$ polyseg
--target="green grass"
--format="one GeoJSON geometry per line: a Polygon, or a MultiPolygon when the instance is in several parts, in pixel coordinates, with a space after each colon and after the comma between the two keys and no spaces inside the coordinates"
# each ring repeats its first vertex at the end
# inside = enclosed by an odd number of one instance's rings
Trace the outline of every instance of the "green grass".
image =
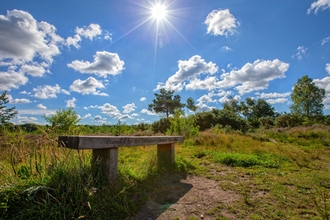
{"type": "Polygon", "coordinates": [[[162,179],[164,172],[186,172],[216,180],[222,189],[232,191],[240,195],[240,199],[229,203],[214,204],[207,214],[216,219],[226,219],[223,213],[229,213],[239,219],[330,219],[330,168],[329,127],[316,126],[285,129],[262,130],[252,134],[244,135],[237,133],[207,131],[187,140],[182,144],[176,144],[176,162],[174,167],[161,169],[157,167],[156,146],[119,148],[118,181],[110,184],[102,178],[100,171],[90,165],[92,151],[79,151],[57,148],[56,136],[46,134],[34,135],[22,133],[5,133],[0,142],[0,219],[36,219],[69,219],[127,219],[139,210],[148,198],[147,194],[155,189],[155,179],[162,179]]]}

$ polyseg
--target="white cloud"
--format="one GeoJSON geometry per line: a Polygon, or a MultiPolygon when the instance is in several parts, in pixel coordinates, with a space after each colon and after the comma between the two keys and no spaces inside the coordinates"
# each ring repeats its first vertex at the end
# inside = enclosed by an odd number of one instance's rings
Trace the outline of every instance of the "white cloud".
{"type": "Polygon", "coordinates": [[[209,106],[203,103],[199,103],[195,105],[197,106],[197,112],[205,112],[210,111],[216,107],[209,106]]]}
{"type": "MultiPolygon", "coordinates": [[[[96,37],[102,34],[102,30],[100,26],[100,25],[91,23],[88,27],[85,26],[81,28],[80,27],[76,27],[75,32],[75,34],[72,38],[71,36],[66,39],[66,44],[67,46],[71,46],[71,45],[77,48],[80,48],[79,42],[82,40],[82,37],[90,39],[91,41],[96,37]]],[[[104,39],[108,39],[111,38],[111,34],[108,33],[110,32],[106,32],[104,39]]]]}
{"type": "Polygon", "coordinates": [[[262,93],[260,94],[260,98],[265,99],[281,98],[287,97],[291,95],[291,92],[282,93],[278,93],[274,92],[275,93],[262,93]]]}
{"type": "Polygon", "coordinates": [[[82,119],[91,118],[92,115],[89,113],[86,114],[86,115],[82,117],[82,119]]]}
{"type": "Polygon", "coordinates": [[[156,90],[163,88],[167,90],[172,90],[181,91],[184,85],[183,82],[187,80],[196,79],[199,75],[208,73],[211,74],[215,74],[218,70],[218,68],[215,63],[210,62],[208,63],[198,55],[194,55],[188,60],[179,60],[178,62],[178,66],[179,70],[172,76],[166,81],[165,85],[164,85],[160,83],[158,84],[156,90]]]}
{"type": "Polygon", "coordinates": [[[203,80],[196,78],[192,80],[186,85],[186,89],[189,90],[213,90],[217,88],[218,88],[218,81],[217,77],[213,76],[212,77],[208,77],[203,80]]]}
{"type": "Polygon", "coordinates": [[[146,97],[141,97],[140,100],[142,102],[146,101],[146,97]]]}
{"type": "Polygon", "coordinates": [[[209,94],[205,94],[198,99],[197,100],[198,103],[204,103],[215,102],[217,101],[212,99],[213,95],[212,93],[207,93],[209,94]]]}
{"type": "Polygon", "coordinates": [[[142,108],[141,113],[153,116],[158,116],[160,115],[156,113],[148,110],[149,109],[143,109],[142,108]]]}
{"type": "Polygon", "coordinates": [[[321,46],[322,44],[322,46],[326,43],[330,41],[330,36],[327,37],[323,39],[322,40],[321,46]]]}
{"type": "Polygon", "coordinates": [[[95,37],[102,34],[102,31],[100,25],[91,23],[88,27],[79,28],[77,27],[75,31],[75,32],[81,36],[86,37],[84,38],[89,38],[91,41],[95,37]]]}
{"type": "Polygon", "coordinates": [[[40,55],[40,58],[46,61],[51,63],[53,60],[53,56],[60,54],[59,48],[57,47],[56,43],[61,42],[62,38],[55,34],[56,28],[52,25],[45,22],[38,22],[27,12],[19,10],[13,10],[11,11],[7,11],[7,15],[0,15],[0,42],[7,42],[0,44],[0,59],[11,59],[28,61],[32,61],[36,55],[40,55]]]}
{"type": "Polygon", "coordinates": [[[76,102],[77,101],[75,97],[71,98],[73,99],[66,100],[66,107],[68,108],[72,108],[76,107],[75,101],[76,102]]]}
{"type": "Polygon", "coordinates": [[[219,88],[225,88],[237,86],[234,88],[239,91],[240,95],[254,91],[259,90],[266,89],[271,81],[278,78],[285,78],[285,72],[289,69],[289,64],[281,61],[277,59],[274,60],[267,60],[263,61],[259,60],[254,61],[254,63],[248,63],[244,65],[241,69],[237,70],[232,70],[231,72],[222,74],[222,80],[217,83],[219,88]]]}
{"type": "Polygon", "coordinates": [[[17,115],[18,116],[14,119],[14,123],[17,124],[25,124],[27,123],[38,124],[38,119],[34,117],[30,117],[17,115]]]}
{"type": "Polygon", "coordinates": [[[120,59],[117,53],[112,53],[105,51],[97,51],[95,56],[94,54],[94,60],[91,64],[89,61],[80,61],[76,60],[69,64],[67,64],[68,67],[73,68],[73,69],[82,73],[95,74],[102,77],[106,78],[108,74],[112,75],[116,75],[121,73],[124,68],[124,61],[120,60],[120,59]]]}
{"type": "Polygon", "coordinates": [[[328,73],[329,75],[330,73],[330,63],[327,63],[326,66],[326,70],[328,73]]]}
{"type": "Polygon", "coordinates": [[[286,98],[272,98],[270,99],[266,99],[265,101],[270,104],[280,104],[278,103],[284,104],[282,103],[287,103],[290,101],[286,98]]]}
{"type": "Polygon", "coordinates": [[[41,104],[39,104],[36,106],[40,109],[47,109],[47,107],[41,104]]]}
{"type": "Polygon", "coordinates": [[[307,14],[310,14],[314,9],[314,14],[317,14],[319,10],[324,10],[328,8],[330,8],[330,0],[318,0],[314,2],[313,2],[310,7],[307,11],[307,14]]]}
{"type": "Polygon", "coordinates": [[[24,73],[26,73],[34,77],[41,77],[47,72],[49,72],[49,70],[46,70],[45,67],[39,64],[29,65],[31,64],[25,64],[21,66],[21,71],[24,73]]]}
{"type": "Polygon", "coordinates": [[[0,90],[7,90],[9,91],[14,88],[15,89],[19,88],[21,85],[25,85],[28,81],[28,78],[22,73],[9,70],[10,71],[4,72],[0,72],[0,80],[1,78],[0,90]]]}
{"type": "Polygon", "coordinates": [[[308,48],[303,46],[298,46],[298,47],[295,51],[295,52],[292,56],[293,59],[301,60],[304,55],[306,55],[306,50],[307,52],[308,48]]]}
{"type": "Polygon", "coordinates": [[[97,107],[100,108],[103,114],[109,115],[110,116],[114,118],[120,118],[122,115],[116,106],[114,106],[108,103],[107,103],[102,106],[97,107]]]}
{"type": "Polygon", "coordinates": [[[41,109],[20,109],[22,110],[18,110],[19,114],[24,115],[48,115],[55,114],[56,112],[55,110],[41,109]]]}
{"type": "Polygon", "coordinates": [[[323,101],[324,105],[325,103],[325,109],[329,109],[330,105],[330,77],[326,77],[322,79],[314,79],[313,81],[317,87],[325,89],[325,96],[326,96],[324,100],[323,101]]]}
{"type": "Polygon", "coordinates": [[[62,93],[67,94],[67,91],[62,89],[61,88],[57,83],[55,86],[46,85],[42,87],[43,86],[38,86],[38,87],[33,89],[33,92],[35,92],[34,97],[41,99],[55,98],[58,96],[55,94],[62,93]]]}
{"type": "Polygon", "coordinates": [[[83,94],[83,95],[90,94],[104,96],[108,96],[108,94],[104,93],[100,93],[100,91],[96,89],[101,89],[105,88],[101,81],[99,81],[92,77],[90,77],[85,80],[82,80],[78,79],[74,81],[70,87],[70,90],[73,91],[83,94]]]}
{"type": "Polygon", "coordinates": [[[207,33],[210,34],[210,33],[216,36],[220,35],[228,37],[228,36],[233,34],[237,31],[235,29],[240,25],[236,18],[230,13],[229,9],[224,9],[226,10],[214,10],[210,13],[208,15],[205,21],[205,23],[207,26],[207,33]]]}
{"type": "Polygon", "coordinates": [[[11,95],[7,94],[7,98],[9,103],[12,104],[25,104],[30,103],[32,102],[28,99],[23,98],[19,99],[18,98],[14,99],[13,98],[11,95]]]}
{"type": "Polygon", "coordinates": [[[123,113],[130,113],[134,111],[136,111],[134,110],[138,107],[133,103],[129,104],[128,104],[124,106],[121,107],[124,109],[123,113]]]}
{"type": "Polygon", "coordinates": [[[232,51],[232,49],[231,48],[227,46],[224,46],[220,48],[224,51],[232,51]]]}

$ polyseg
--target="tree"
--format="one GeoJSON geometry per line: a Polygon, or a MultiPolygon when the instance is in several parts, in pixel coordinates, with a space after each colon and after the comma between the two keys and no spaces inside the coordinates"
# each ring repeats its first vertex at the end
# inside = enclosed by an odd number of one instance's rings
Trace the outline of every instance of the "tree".
{"type": "Polygon", "coordinates": [[[226,110],[236,113],[239,113],[241,109],[239,103],[237,99],[235,99],[231,96],[229,96],[227,100],[223,103],[223,109],[226,110]]]}
{"type": "Polygon", "coordinates": [[[50,123],[52,126],[54,128],[60,132],[58,133],[73,133],[75,128],[77,124],[81,119],[77,113],[75,112],[73,108],[69,108],[67,109],[61,109],[57,110],[55,114],[50,116],[43,116],[46,122],[50,123]]]}
{"type": "Polygon", "coordinates": [[[15,109],[15,107],[9,108],[8,108],[4,105],[7,104],[9,101],[8,96],[6,91],[0,95],[0,124],[2,125],[4,124],[13,118],[18,113],[15,109]]]}
{"type": "Polygon", "coordinates": [[[194,98],[189,97],[186,102],[187,102],[187,105],[186,105],[188,109],[194,112],[197,110],[197,107],[193,99],[194,98]]]}
{"type": "Polygon", "coordinates": [[[298,79],[297,83],[294,85],[293,92],[291,95],[291,100],[292,98],[293,103],[290,107],[291,113],[310,118],[310,117],[321,116],[323,115],[323,110],[324,106],[322,102],[325,97],[325,90],[320,88],[316,86],[312,79],[307,76],[309,75],[305,75],[300,79],[298,79]]]}
{"type": "Polygon", "coordinates": [[[151,100],[154,103],[149,104],[148,107],[149,111],[153,111],[157,113],[165,113],[166,117],[167,120],[169,116],[169,115],[174,114],[176,108],[181,110],[185,105],[186,104],[181,103],[181,97],[178,95],[174,95],[175,91],[171,90],[168,91],[163,88],[162,87],[159,94],[155,92],[156,99],[151,100]]]}

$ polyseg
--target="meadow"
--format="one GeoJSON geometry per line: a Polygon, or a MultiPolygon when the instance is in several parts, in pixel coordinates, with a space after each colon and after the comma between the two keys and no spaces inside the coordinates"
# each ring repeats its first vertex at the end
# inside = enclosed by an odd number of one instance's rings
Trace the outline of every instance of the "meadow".
{"type": "MultiPolygon", "coordinates": [[[[91,150],[79,151],[59,148],[57,144],[57,134],[48,128],[39,129],[37,133],[29,133],[23,130],[2,132],[0,144],[0,219],[131,219],[149,199],[151,194],[160,186],[156,183],[168,176],[184,173],[191,176],[204,177],[215,181],[222,190],[235,193],[238,198],[230,203],[216,203],[211,205],[204,216],[210,219],[330,219],[330,126],[316,125],[288,128],[259,129],[251,133],[244,133],[217,126],[185,139],[184,143],[176,144],[175,167],[157,167],[156,146],[128,147],[119,148],[118,180],[109,184],[102,176],[97,167],[91,165],[91,150]]],[[[197,211],[188,215],[184,219],[200,219],[200,213],[197,211]]],[[[147,131],[138,135],[151,134],[147,131]]],[[[133,135],[129,133],[120,135],[133,135]]]]}

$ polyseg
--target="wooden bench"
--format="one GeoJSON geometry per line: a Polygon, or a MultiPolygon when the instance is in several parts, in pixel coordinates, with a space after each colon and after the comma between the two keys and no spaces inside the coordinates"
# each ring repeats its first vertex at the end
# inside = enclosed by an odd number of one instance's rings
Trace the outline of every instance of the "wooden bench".
{"type": "Polygon", "coordinates": [[[157,145],[157,153],[158,165],[170,165],[174,163],[174,151],[175,153],[174,143],[179,142],[184,142],[184,136],[59,136],[58,141],[60,147],[71,148],[69,149],[83,150],[92,149],[92,164],[99,162],[103,173],[108,180],[115,180],[117,176],[118,160],[118,147],[126,146],[127,147],[134,146],[157,145]]]}

